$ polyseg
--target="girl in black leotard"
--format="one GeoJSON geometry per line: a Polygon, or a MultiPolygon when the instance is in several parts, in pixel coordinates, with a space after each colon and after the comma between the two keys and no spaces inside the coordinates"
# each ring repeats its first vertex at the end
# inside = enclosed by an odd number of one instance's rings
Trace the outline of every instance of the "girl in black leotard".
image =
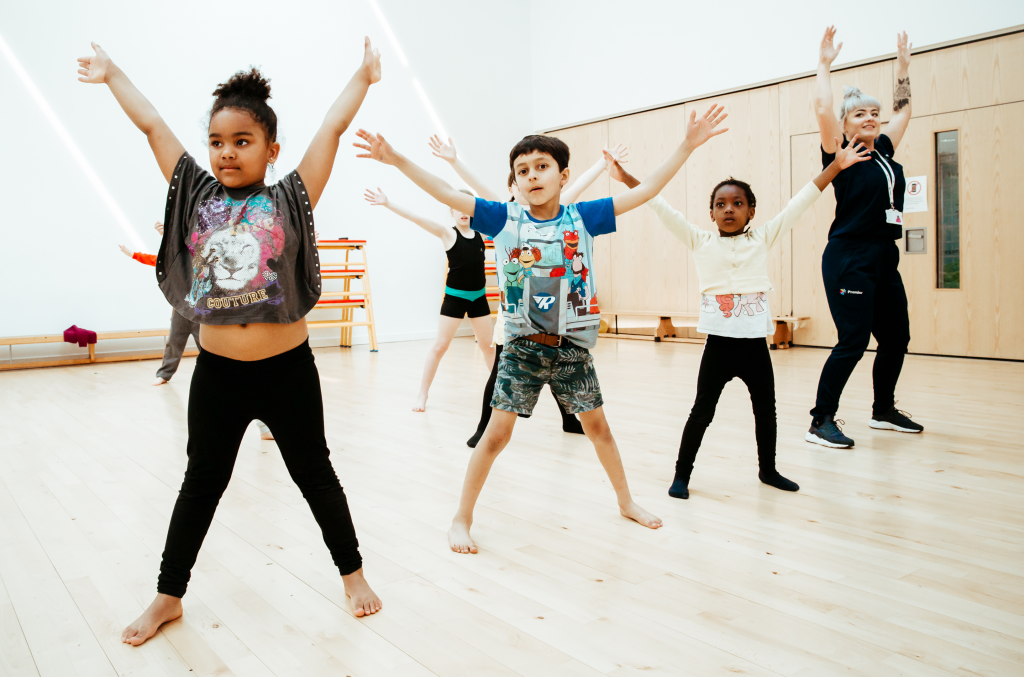
{"type": "Polygon", "coordinates": [[[440,315],[437,340],[430,350],[424,368],[419,392],[412,411],[424,412],[430,387],[440,361],[446,352],[463,318],[468,315],[479,346],[489,370],[494,362],[494,350],[490,345],[491,328],[490,309],[486,297],[484,243],[481,235],[470,229],[468,215],[451,210],[454,226],[446,226],[411,212],[392,202],[379,187],[376,192],[368,188],[364,197],[371,205],[384,207],[419,226],[440,239],[448,257],[449,269],[440,315]]]}
{"type": "Polygon", "coordinates": [[[873,370],[874,398],[870,428],[919,434],[924,428],[895,408],[894,392],[910,339],[907,296],[898,270],[899,250],[893,241],[902,238],[902,212],[905,183],[902,167],[892,158],[911,120],[909,65],[911,47],[905,33],[898,35],[893,112],[884,135],[881,131],[881,102],[855,88],[847,88],[838,117],[832,107],[830,68],[842,45],[833,46],[834,27],[826,31],[820,48],[815,99],[815,111],[821,134],[823,167],[835,159],[836,139],[844,139],[843,147],[857,140],[872,152],[872,161],[858,164],[841,173],[834,182],[836,212],[822,260],[822,275],[829,307],[840,337],[825,365],[820,378],[811,426],[805,437],[807,441],[835,448],[851,448],[855,441],[843,434],[835,419],[843,388],[874,334],[878,344],[873,370]]]}

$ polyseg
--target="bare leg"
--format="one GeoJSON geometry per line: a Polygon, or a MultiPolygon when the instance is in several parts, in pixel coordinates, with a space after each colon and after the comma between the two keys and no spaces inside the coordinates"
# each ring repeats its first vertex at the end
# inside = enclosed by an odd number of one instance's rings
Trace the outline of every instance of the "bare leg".
{"type": "Polygon", "coordinates": [[[656,529],[662,526],[661,519],[642,508],[634,502],[630,493],[622,461],[615,441],[603,412],[603,406],[596,409],[580,413],[579,418],[585,433],[594,445],[599,459],[606,472],[615,491],[621,514],[649,528],[656,529]]]}
{"type": "Polygon", "coordinates": [[[475,448],[468,465],[458,509],[448,533],[449,545],[454,552],[466,554],[477,552],[477,548],[469,533],[473,520],[473,514],[476,503],[494,461],[509,441],[517,418],[517,414],[493,408],[491,417],[483,436],[475,448]]]}
{"type": "Polygon", "coordinates": [[[122,642],[137,646],[141,645],[155,634],[162,624],[179,618],[182,614],[182,606],[180,598],[158,593],[155,599],[142,615],[131,624],[125,628],[122,634],[122,642]]]}
{"type": "Polygon", "coordinates": [[[493,332],[493,326],[489,315],[470,319],[471,324],[479,347],[484,356],[488,371],[492,370],[495,355],[495,351],[491,343],[493,332]]]}
{"type": "Polygon", "coordinates": [[[424,367],[421,383],[421,387],[412,411],[424,412],[429,390],[440,361],[446,352],[461,322],[461,318],[456,318],[445,316],[440,316],[439,320],[437,340],[428,352],[424,367]]]}
{"type": "Polygon", "coordinates": [[[374,614],[381,610],[382,603],[378,596],[373,592],[364,577],[362,567],[351,574],[342,577],[347,597],[350,603],[353,614],[357,617],[361,617],[374,614]]]}

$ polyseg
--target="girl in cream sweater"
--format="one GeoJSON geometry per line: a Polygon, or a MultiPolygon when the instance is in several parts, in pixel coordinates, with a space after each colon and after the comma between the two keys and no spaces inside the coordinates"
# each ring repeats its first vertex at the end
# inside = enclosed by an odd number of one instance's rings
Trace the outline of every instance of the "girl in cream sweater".
{"type": "MultiPolygon", "coordinates": [[[[846,149],[839,149],[834,161],[819,176],[802,188],[776,217],[760,227],[747,229],[755,213],[756,199],[748,183],[731,178],[719,183],[711,193],[710,215],[717,227],[717,234],[694,226],[659,196],[648,202],[666,228],[692,251],[696,265],[701,293],[700,314],[697,331],[708,334],[699,372],[695,402],[683,432],[674,478],[669,495],[683,500],[689,497],[688,485],[694,461],[725,384],[737,376],[747,385],[753,406],[760,481],[785,491],[798,491],[798,484],[780,475],[775,467],[776,427],[774,375],[766,338],[774,329],[766,293],[772,290],[767,268],[768,251],[790,230],[840,171],[853,164],[871,159],[867,150],[854,139],[846,149]]],[[[609,175],[632,188],[640,182],[612,161],[609,175]]]]}

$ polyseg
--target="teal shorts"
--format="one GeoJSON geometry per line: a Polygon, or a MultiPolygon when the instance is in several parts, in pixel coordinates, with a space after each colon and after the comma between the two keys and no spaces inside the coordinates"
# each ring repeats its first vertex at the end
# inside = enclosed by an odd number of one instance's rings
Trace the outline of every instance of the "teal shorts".
{"type": "Polygon", "coordinates": [[[524,339],[507,341],[501,353],[491,406],[497,409],[523,415],[531,415],[543,385],[548,384],[552,392],[569,414],[574,414],[594,410],[604,405],[592,357],[588,350],[571,344],[558,348],[544,345],[524,339]]]}

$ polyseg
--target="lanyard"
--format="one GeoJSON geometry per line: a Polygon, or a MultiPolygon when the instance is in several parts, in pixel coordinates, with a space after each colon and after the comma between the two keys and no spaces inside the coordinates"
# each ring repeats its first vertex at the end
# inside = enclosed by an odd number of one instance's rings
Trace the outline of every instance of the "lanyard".
{"type": "Polygon", "coordinates": [[[895,173],[892,169],[880,154],[876,151],[875,156],[875,160],[882,169],[885,175],[888,191],[888,195],[890,199],[890,205],[891,209],[895,210],[894,201],[895,173]]]}

